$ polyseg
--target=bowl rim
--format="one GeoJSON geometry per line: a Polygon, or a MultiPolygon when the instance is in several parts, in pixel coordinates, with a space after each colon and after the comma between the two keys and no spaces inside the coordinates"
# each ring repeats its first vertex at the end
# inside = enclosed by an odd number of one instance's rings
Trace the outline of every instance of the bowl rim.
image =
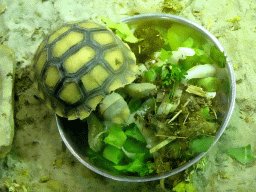
{"type": "Polygon", "coordinates": [[[221,52],[224,51],[224,53],[227,58],[227,65],[226,67],[228,71],[230,85],[229,101],[228,110],[225,117],[224,116],[224,121],[222,125],[215,136],[215,140],[207,152],[203,152],[199,154],[185,164],[172,170],[169,172],[160,174],[141,177],[125,176],[117,176],[110,173],[106,172],[90,163],[86,162],[80,155],[79,156],[70,144],[65,136],[65,134],[61,128],[62,124],[59,115],[55,114],[57,126],[62,139],[65,144],[70,151],[77,159],[79,161],[88,168],[93,171],[105,177],[115,180],[119,181],[132,182],[145,182],[163,179],[171,176],[183,171],[197,162],[206,155],[211,148],[216,144],[225,130],[231,117],[235,105],[236,89],[236,85],[234,71],[232,64],[227,54],[224,49],[224,48],[215,36],[202,26],[193,21],[190,20],[183,17],[169,14],[159,13],[151,13],[149,14],[141,14],[121,19],[121,22],[126,23],[139,21],[143,20],[154,19],[162,19],[167,21],[179,23],[194,29],[200,33],[208,40],[212,42],[221,52]]]}

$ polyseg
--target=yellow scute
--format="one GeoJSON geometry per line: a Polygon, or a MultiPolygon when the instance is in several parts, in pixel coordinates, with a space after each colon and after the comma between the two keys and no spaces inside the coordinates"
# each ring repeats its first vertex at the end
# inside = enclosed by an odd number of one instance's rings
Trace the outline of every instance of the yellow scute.
{"type": "Polygon", "coordinates": [[[49,108],[53,110],[52,105],[51,107],[51,103],[49,99],[50,98],[46,98],[46,104],[48,107],[49,108]]]}
{"type": "Polygon", "coordinates": [[[78,118],[79,118],[79,112],[75,110],[71,110],[70,112],[69,110],[68,116],[68,120],[74,120],[78,118]]]}
{"type": "Polygon", "coordinates": [[[59,80],[60,78],[60,74],[59,76],[58,69],[55,67],[51,67],[53,66],[49,67],[46,73],[46,77],[45,82],[48,87],[53,88],[59,80]]]}
{"type": "Polygon", "coordinates": [[[136,74],[137,74],[138,70],[138,66],[134,64],[130,64],[129,67],[130,70],[136,74]]]}
{"type": "Polygon", "coordinates": [[[46,51],[43,51],[39,57],[38,62],[37,60],[36,66],[37,74],[40,75],[42,69],[45,63],[47,58],[47,54],[46,51]]]}
{"type": "Polygon", "coordinates": [[[134,75],[129,74],[131,73],[125,73],[124,76],[124,78],[126,82],[126,84],[130,84],[131,83],[135,80],[136,76],[134,75]]]}
{"type": "Polygon", "coordinates": [[[122,53],[120,49],[116,49],[114,50],[113,50],[106,52],[105,56],[104,57],[104,58],[114,70],[118,70],[123,64],[123,60],[124,60],[122,53]]]}
{"type": "Polygon", "coordinates": [[[55,57],[59,57],[61,56],[68,50],[73,46],[77,44],[83,40],[84,35],[81,33],[73,31],[72,31],[58,41],[56,43],[53,47],[53,56],[55,57]]]}
{"type": "Polygon", "coordinates": [[[86,109],[81,110],[79,111],[80,113],[80,118],[81,120],[89,116],[90,115],[90,111],[89,113],[86,109]]]}
{"type": "Polygon", "coordinates": [[[109,44],[114,42],[114,38],[108,33],[110,32],[98,32],[93,34],[93,39],[101,45],[104,45],[109,44]]]}
{"type": "Polygon", "coordinates": [[[100,85],[106,80],[109,75],[109,74],[101,65],[97,65],[93,68],[92,73],[92,74],[95,78],[99,84],[100,85]]]}
{"type": "Polygon", "coordinates": [[[57,114],[58,115],[62,117],[64,116],[63,111],[63,109],[61,107],[57,106],[56,107],[55,111],[57,114]]]}
{"type": "Polygon", "coordinates": [[[116,78],[114,80],[110,85],[108,91],[109,92],[113,91],[119,88],[124,86],[121,81],[120,79],[116,78]]]}
{"type": "Polygon", "coordinates": [[[44,101],[45,98],[44,93],[43,95],[43,91],[42,93],[40,90],[39,95],[44,101]]]}
{"type": "Polygon", "coordinates": [[[134,61],[135,63],[136,61],[136,59],[135,54],[131,51],[128,53],[134,61]]]}
{"type": "Polygon", "coordinates": [[[97,96],[89,100],[87,103],[90,107],[94,110],[96,107],[100,102],[103,98],[103,97],[104,96],[100,95],[98,96],[97,96]]]}
{"type": "Polygon", "coordinates": [[[69,30],[71,28],[69,27],[63,27],[61,28],[52,34],[49,38],[48,44],[49,43],[50,44],[51,43],[62,34],[69,30]]]}
{"type": "Polygon", "coordinates": [[[83,76],[81,79],[84,85],[86,90],[89,91],[90,91],[102,85],[103,82],[108,78],[109,74],[101,65],[96,65],[92,70],[92,71],[83,76]]]}
{"type": "Polygon", "coordinates": [[[68,85],[67,83],[62,91],[61,90],[60,97],[61,99],[71,104],[75,103],[81,99],[81,95],[80,92],[77,87],[75,83],[68,83],[68,85]]]}
{"type": "Polygon", "coordinates": [[[95,57],[95,50],[88,46],[86,46],[82,48],[65,60],[67,61],[64,62],[64,66],[67,72],[70,73],[74,73],[78,71],[81,67],[85,65],[91,60],[95,57]]]}

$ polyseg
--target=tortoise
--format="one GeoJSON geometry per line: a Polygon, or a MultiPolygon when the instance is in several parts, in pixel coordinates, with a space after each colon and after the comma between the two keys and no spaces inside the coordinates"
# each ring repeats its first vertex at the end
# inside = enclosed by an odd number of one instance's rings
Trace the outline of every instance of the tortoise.
{"type": "MultiPolygon", "coordinates": [[[[102,100],[107,95],[119,88],[131,83],[135,80],[138,69],[135,56],[127,44],[125,43],[108,28],[88,20],[82,20],[84,21],[70,22],[57,29],[44,39],[38,48],[33,59],[33,76],[41,96],[46,102],[47,106],[53,109],[58,116],[68,118],[68,120],[83,119],[87,118],[102,100]]],[[[124,106],[123,114],[127,117],[129,114],[128,107],[124,106]]],[[[119,96],[112,96],[108,101],[120,100],[119,96]]],[[[116,123],[124,121],[117,118],[116,123]]]]}

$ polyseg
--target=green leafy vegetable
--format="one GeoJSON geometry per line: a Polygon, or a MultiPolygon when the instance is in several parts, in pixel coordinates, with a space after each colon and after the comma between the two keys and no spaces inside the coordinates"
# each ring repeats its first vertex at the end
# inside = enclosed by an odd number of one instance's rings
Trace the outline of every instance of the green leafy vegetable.
{"type": "Polygon", "coordinates": [[[194,44],[194,42],[193,38],[190,37],[187,39],[182,43],[180,47],[185,47],[192,48],[194,44]]]}
{"type": "Polygon", "coordinates": [[[254,156],[252,155],[251,146],[252,145],[247,145],[246,147],[236,148],[232,148],[226,149],[226,153],[237,160],[238,161],[243,164],[246,164],[252,161],[253,159],[254,161],[254,156]]]}
{"type": "Polygon", "coordinates": [[[206,108],[201,108],[200,112],[202,116],[206,119],[208,119],[210,116],[210,111],[209,107],[204,107],[206,108]]]}
{"type": "Polygon", "coordinates": [[[122,39],[127,42],[134,43],[136,43],[142,40],[143,39],[139,39],[135,37],[127,24],[120,22],[121,23],[116,23],[108,18],[102,16],[101,19],[109,28],[114,29],[116,34],[122,39]]]}
{"type": "Polygon", "coordinates": [[[187,71],[189,69],[195,66],[199,63],[200,59],[200,57],[195,54],[194,56],[188,57],[184,60],[182,60],[180,65],[184,68],[183,69],[187,71]]]}
{"type": "Polygon", "coordinates": [[[237,16],[236,16],[231,19],[227,19],[228,22],[233,23],[237,22],[241,20],[241,17],[237,16]]]}
{"type": "Polygon", "coordinates": [[[153,167],[150,163],[146,162],[147,158],[151,158],[149,151],[146,147],[146,142],[135,123],[133,123],[126,127],[122,127],[115,125],[111,126],[108,131],[109,132],[108,136],[104,138],[105,145],[102,153],[95,152],[91,149],[87,150],[87,154],[90,158],[91,162],[99,167],[103,168],[112,172],[119,175],[122,173],[127,173],[131,172],[134,173],[138,173],[138,175],[143,176],[147,175],[153,172],[153,167]],[[124,133],[123,129],[126,130],[124,133]]]}
{"type": "Polygon", "coordinates": [[[215,77],[207,77],[205,78],[199,79],[196,84],[201,87],[206,91],[213,92],[217,91],[219,88],[221,83],[219,79],[215,77]]]}
{"type": "Polygon", "coordinates": [[[199,139],[196,139],[190,142],[189,144],[189,148],[190,148],[192,152],[197,153],[207,152],[210,147],[214,142],[215,138],[213,137],[203,137],[199,139]]]}
{"type": "Polygon", "coordinates": [[[180,46],[182,42],[181,43],[180,38],[174,31],[170,30],[172,28],[170,28],[167,33],[167,37],[170,48],[171,46],[172,51],[176,51],[180,46]]]}
{"type": "Polygon", "coordinates": [[[107,145],[104,150],[103,153],[103,157],[116,164],[117,164],[121,161],[124,156],[124,155],[123,151],[111,145],[107,145]]]}
{"type": "Polygon", "coordinates": [[[200,56],[204,55],[205,53],[205,51],[197,48],[194,48],[195,54],[195,55],[200,56]]]}
{"type": "Polygon", "coordinates": [[[140,176],[143,176],[148,175],[154,171],[152,167],[152,164],[148,163],[145,163],[139,159],[136,159],[136,160],[132,162],[127,170],[127,171],[131,172],[135,172],[139,173],[140,176]]]}
{"type": "Polygon", "coordinates": [[[187,57],[185,60],[181,61],[181,64],[185,70],[187,70],[197,65],[198,64],[212,63],[213,62],[204,50],[197,48],[192,47],[195,52],[195,55],[193,56],[187,57]]]}
{"type": "Polygon", "coordinates": [[[161,53],[159,57],[162,61],[167,62],[170,58],[172,55],[172,51],[166,51],[163,47],[161,50],[161,53]]]}
{"type": "Polygon", "coordinates": [[[97,153],[99,152],[95,152],[90,148],[86,150],[86,154],[90,159],[91,162],[96,166],[112,172],[114,174],[121,174],[114,168],[113,167],[115,164],[112,162],[103,157],[102,154],[97,153]]]}
{"type": "Polygon", "coordinates": [[[107,137],[105,137],[104,142],[107,144],[109,144],[118,148],[121,148],[125,142],[127,138],[126,134],[123,131],[121,127],[117,125],[114,125],[109,128],[109,133],[107,137]]]}
{"type": "Polygon", "coordinates": [[[162,84],[165,86],[173,88],[176,85],[184,78],[187,73],[184,69],[182,69],[180,65],[173,65],[172,64],[171,69],[169,67],[163,68],[161,74],[162,80],[162,84]]]}
{"type": "Polygon", "coordinates": [[[110,19],[106,17],[103,17],[102,15],[101,20],[103,22],[110,28],[116,29],[118,24],[110,19]]]}
{"type": "MultiPolygon", "coordinates": [[[[174,164],[185,158],[187,160],[198,153],[207,152],[216,139],[210,136],[201,136],[215,133],[217,124],[212,113],[210,113],[210,107],[205,107],[198,99],[200,110],[196,110],[189,116],[198,117],[199,121],[191,121],[190,118],[182,119],[185,114],[180,114],[176,123],[178,124],[186,121],[185,131],[186,139],[190,136],[196,136],[189,143],[177,140],[173,136],[159,143],[150,150],[146,147],[146,140],[141,134],[135,123],[123,127],[115,125],[108,129],[108,133],[104,140],[103,150],[98,153],[91,153],[90,159],[94,164],[121,175],[136,175],[143,176],[151,174],[154,170],[158,173],[168,171],[173,168],[171,161],[174,160],[174,164]],[[153,158],[152,154],[162,148],[168,148],[170,145],[168,158],[166,161],[164,153],[160,157],[165,161],[158,162],[153,158]],[[188,146],[191,153],[186,152],[188,146]],[[159,165],[165,168],[155,168],[159,165]],[[148,161],[154,159],[154,163],[148,161]],[[192,129],[187,130],[187,126],[192,129]]],[[[102,21],[120,37],[125,41],[137,44],[130,44],[132,51],[136,54],[138,63],[145,63],[145,66],[149,68],[136,81],[141,82],[150,82],[156,84],[159,89],[166,91],[168,97],[168,102],[172,102],[172,98],[176,89],[187,74],[187,70],[198,65],[202,65],[208,63],[218,65],[225,68],[226,58],[215,46],[201,39],[197,35],[177,24],[172,24],[169,29],[159,28],[152,26],[138,26],[135,31],[136,38],[126,23],[116,23],[107,18],[102,17],[102,21]],[[179,49],[179,47],[186,47],[194,50],[195,54],[189,49],[179,49]],[[158,54],[160,50],[160,54],[158,58],[153,58],[158,54]]],[[[127,100],[129,108],[132,113],[136,112],[135,119],[145,118],[146,126],[156,125],[152,120],[152,115],[157,113],[158,107],[162,103],[156,102],[156,98],[131,99],[127,96],[127,100]]],[[[212,76],[211,78],[193,79],[193,84],[200,86],[206,91],[215,91],[222,89],[220,80],[212,76]]],[[[230,155],[246,163],[253,159],[250,149],[246,149],[246,158],[240,154],[245,151],[239,149],[240,155],[234,148],[226,151],[230,155]]],[[[177,192],[196,191],[193,185],[186,182],[181,182],[172,189],[177,192]]],[[[171,135],[175,134],[176,130],[170,130],[171,135]]],[[[186,88],[182,84],[179,88],[183,90],[186,88]]],[[[169,124],[171,128],[177,124],[169,124]]],[[[159,124],[164,122],[159,119],[159,124]]],[[[171,117],[168,114],[167,118],[171,117]]]]}
{"type": "Polygon", "coordinates": [[[118,165],[114,166],[114,168],[120,171],[127,172],[136,172],[141,176],[143,176],[148,175],[154,171],[152,164],[152,163],[147,162],[147,163],[144,162],[146,157],[144,153],[139,153],[138,155],[137,153],[136,159],[132,162],[126,165],[118,165]]]}
{"type": "Polygon", "coordinates": [[[146,147],[146,143],[143,143],[137,140],[132,138],[133,137],[128,137],[128,138],[124,144],[123,147],[126,151],[133,153],[147,153],[148,151],[148,149],[146,147]]]}
{"type": "MultiPolygon", "coordinates": [[[[158,75],[159,76],[161,77],[161,82],[163,86],[167,87],[172,88],[179,83],[184,78],[187,73],[183,66],[178,64],[169,63],[169,61],[172,55],[172,51],[177,50],[180,46],[182,43],[180,36],[178,36],[174,30],[177,27],[172,27],[168,30],[166,35],[162,37],[164,39],[165,43],[168,43],[168,47],[166,44],[161,48],[161,52],[159,57],[164,63],[165,64],[157,69],[154,69],[158,75]]],[[[187,41],[184,42],[184,45],[188,46],[192,46],[194,40],[191,38],[187,38],[187,41]]],[[[158,30],[160,34],[164,33],[164,31],[162,31],[158,29],[158,30]]]]}
{"type": "Polygon", "coordinates": [[[144,138],[141,134],[138,128],[135,123],[134,123],[130,125],[130,129],[129,129],[126,131],[125,132],[126,135],[131,137],[135,139],[144,143],[146,142],[144,138]]]}
{"type": "Polygon", "coordinates": [[[230,92],[230,83],[228,79],[224,79],[221,83],[220,88],[220,90],[224,92],[226,94],[230,92]]]}
{"type": "Polygon", "coordinates": [[[167,75],[170,74],[171,76],[171,72],[170,69],[164,66],[163,68],[162,66],[161,77],[162,80],[166,79],[166,76],[168,79],[167,75]]]}
{"type": "Polygon", "coordinates": [[[157,76],[157,75],[156,71],[152,68],[147,71],[145,71],[143,75],[146,81],[149,82],[154,82],[156,80],[157,76]]]}
{"type": "MultiPolygon", "coordinates": [[[[186,41],[191,35],[191,31],[190,30],[185,28],[178,24],[173,24],[168,30],[166,35],[167,41],[172,50],[172,51],[176,51],[180,46],[181,48],[181,44],[186,41]]],[[[189,41],[191,41],[191,39],[187,40],[189,41]]],[[[163,38],[165,38],[164,36],[163,38]]]]}
{"type": "Polygon", "coordinates": [[[191,183],[187,183],[183,181],[181,182],[175,186],[172,190],[176,192],[197,192],[197,191],[193,184],[191,183]]]}
{"type": "Polygon", "coordinates": [[[217,47],[213,46],[212,46],[210,51],[210,55],[211,59],[213,59],[219,67],[223,68],[224,66],[225,68],[226,61],[226,57],[224,52],[220,52],[219,48],[218,50],[217,47]]]}
{"type": "Polygon", "coordinates": [[[142,103],[141,99],[132,98],[129,102],[128,105],[129,108],[131,113],[132,113],[138,110],[140,107],[142,103]]]}
{"type": "Polygon", "coordinates": [[[172,65],[171,72],[172,81],[175,82],[180,82],[184,77],[185,79],[185,75],[187,75],[187,72],[178,65],[172,65]]]}

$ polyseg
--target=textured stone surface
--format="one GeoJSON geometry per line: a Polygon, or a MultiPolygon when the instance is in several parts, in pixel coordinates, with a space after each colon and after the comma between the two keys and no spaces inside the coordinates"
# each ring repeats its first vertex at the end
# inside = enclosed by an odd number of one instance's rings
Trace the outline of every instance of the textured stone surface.
{"type": "Polygon", "coordinates": [[[14,132],[13,103],[13,96],[14,74],[14,55],[12,50],[6,46],[1,45],[0,48],[0,159],[2,158],[10,151],[12,143],[14,132]]]}

